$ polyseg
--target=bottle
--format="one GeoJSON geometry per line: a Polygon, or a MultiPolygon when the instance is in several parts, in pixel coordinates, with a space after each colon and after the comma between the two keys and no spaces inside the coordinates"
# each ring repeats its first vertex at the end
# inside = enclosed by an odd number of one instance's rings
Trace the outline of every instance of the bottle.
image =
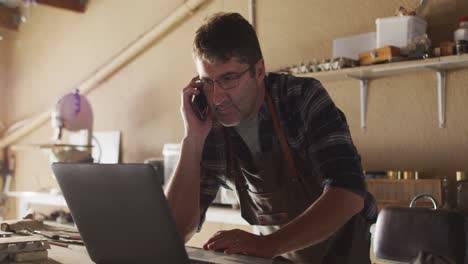
{"type": "Polygon", "coordinates": [[[457,210],[467,217],[468,214],[468,180],[464,171],[457,171],[456,173],[457,187],[457,210]]]}
{"type": "Polygon", "coordinates": [[[457,53],[458,55],[466,53],[468,53],[468,16],[464,16],[464,17],[459,18],[459,27],[454,33],[454,41],[456,45],[457,53]]]}
{"type": "Polygon", "coordinates": [[[464,16],[459,18],[459,27],[454,33],[454,40],[456,44],[461,40],[467,40],[468,42],[468,16],[464,16]]]}
{"type": "Polygon", "coordinates": [[[449,209],[451,208],[449,194],[449,183],[447,177],[443,177],[442,182],[442,195],[443,203],[442,208],[445,209],[449,209]]]}

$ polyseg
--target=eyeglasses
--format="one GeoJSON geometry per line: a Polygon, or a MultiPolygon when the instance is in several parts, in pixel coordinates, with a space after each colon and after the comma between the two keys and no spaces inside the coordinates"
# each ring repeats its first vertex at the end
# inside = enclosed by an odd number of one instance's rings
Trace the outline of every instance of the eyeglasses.
{"type": "Polygon", "coordinates": [[[237,87],[239,84],[240,78],[251,69],[250,65],[247,69],[241,72],[237,73],[230,73],[219,78],[219,79],[215,80],[200,78],[199,81],[204,84],[203,85],[202,89],[203,89],[205,93],[209,93],[213,91],[214,89],[214,82],[216,82],[221,89],[226,90],[232,89],[237,87]]]}

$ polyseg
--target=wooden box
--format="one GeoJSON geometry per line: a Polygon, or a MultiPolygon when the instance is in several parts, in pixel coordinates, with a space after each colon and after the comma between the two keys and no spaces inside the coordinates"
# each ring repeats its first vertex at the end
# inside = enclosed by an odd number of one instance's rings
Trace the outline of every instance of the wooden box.
{"type": "Polygon", "coordinates": [[[400,50],[398,47],[390,46],[387,46],[373,50],[359,53],[359,58],[361,66],[362,65],[369,65],[373,64],[386,62],[390,62],[395,58],[400,56],[400,50]]]}

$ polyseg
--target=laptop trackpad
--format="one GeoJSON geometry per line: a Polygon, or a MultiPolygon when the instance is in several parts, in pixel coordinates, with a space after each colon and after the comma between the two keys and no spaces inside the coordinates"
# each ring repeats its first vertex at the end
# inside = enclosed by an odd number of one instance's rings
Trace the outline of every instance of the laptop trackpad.
{"type": "Polygon", "coordinates": [[[273,260],[241,255],[227,255],[221,252],[188,247],[186,247],[188,255],[190,259],[206,261],[222,264],[266,264],[273,263],[273,260]]]}

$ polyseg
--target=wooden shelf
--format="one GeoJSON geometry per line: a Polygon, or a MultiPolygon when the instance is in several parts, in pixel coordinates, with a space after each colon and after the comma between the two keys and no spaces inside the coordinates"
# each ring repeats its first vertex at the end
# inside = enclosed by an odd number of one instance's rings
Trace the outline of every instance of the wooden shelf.
{"type": "Polygon", "coordinates": [[[464,68],[468,68],[468,54],[457,55],[433,58],[422,60],[406,61],[375,65],[350,68],[339,70],[323,72],[318,72],[302,74],[296,76],[310,77],[315,78],[321,81],[352,80],[358,80],[360,83],[361,127],[365,128],[366,124],[367,98],[368,80],[382,78],[388,76],[406,74],[419,71],[431,71],[436,73],[437,79],[438,108],[439,124],[440,129],[445,127],[445,83],[447,71],[464,68]]]}
{"type": "Polygon", "coordinates": [[[464,68],[468,68],[468,54],[464,54],[460,55],[431,58],[423,60],[418,60],[406,61],[382,64],[349,68],[339,70],[320,72],[315,72],[297,75],[297,76],[312,77],[322,81],[328,81],[362,79],[376,79],[388,76],[412,73],[418,71],[427,71],[450,70],[464,68]]]}

